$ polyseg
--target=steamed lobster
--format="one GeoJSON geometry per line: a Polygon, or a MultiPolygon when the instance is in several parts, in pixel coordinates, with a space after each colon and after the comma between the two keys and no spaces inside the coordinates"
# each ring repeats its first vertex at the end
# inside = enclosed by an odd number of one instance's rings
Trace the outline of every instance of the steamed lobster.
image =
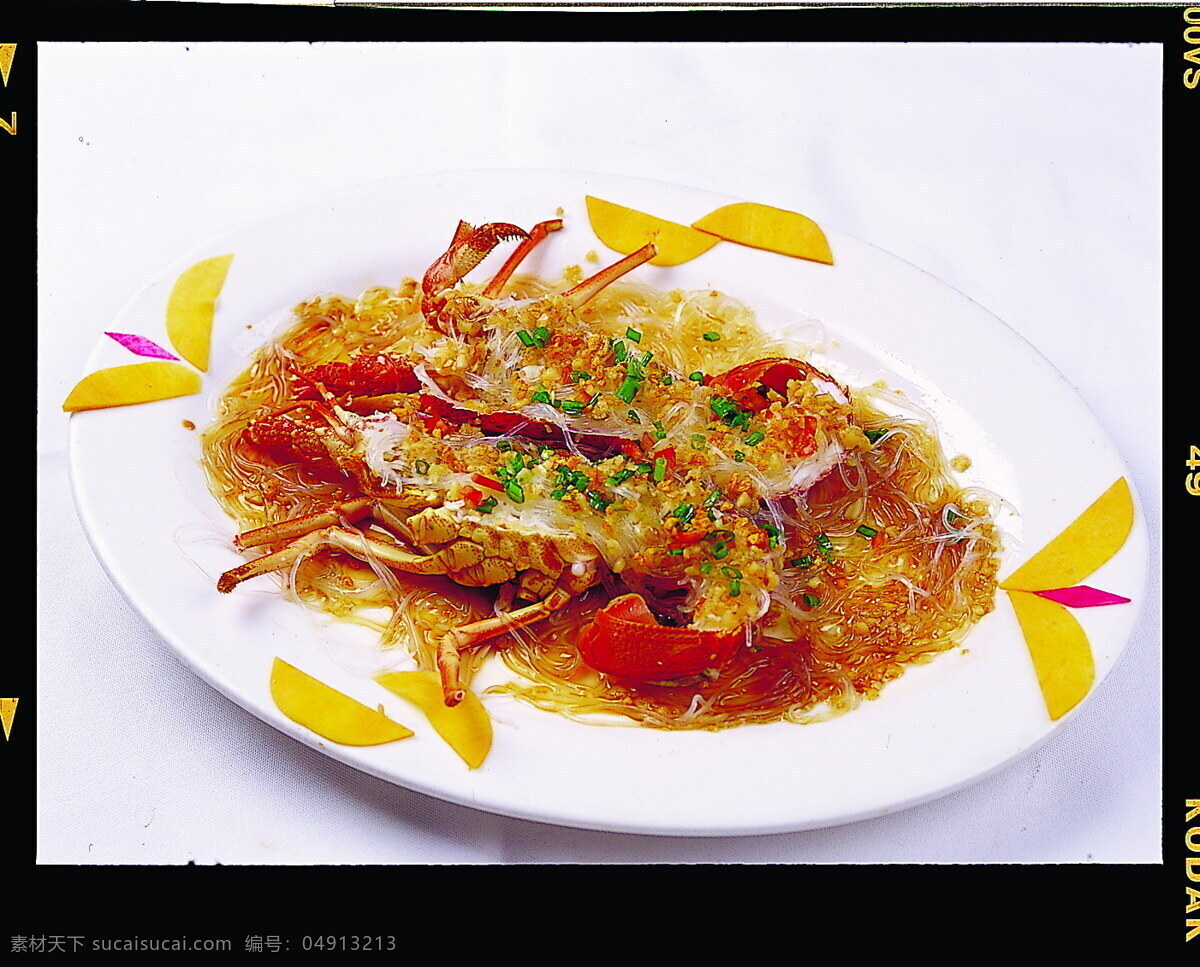
{"type": "MultiPolygon", "coordinates": [[[[654,449],[625,435],[590,433],[575,440],[569,419],[542,420],[521,411],[481,407],[478,400],[451,398],[409,359],[389,352],[294,370],[294,404],[253,421],[245,432],[250,442],[345,478],[357,496],[313,514],[244,532],[234,542],[239,549],[274,547],[266,554],[223,574],[217,587],[225,593],[251,577],[285,568],[322,545],[401,571],[445,575],[465,586],[505,585],[528,604],[448,631],[438,642],[437,661],[447,705],[461,701],[460,651],[545,618],[610,574],[596,536],[524,525],[514,489],[517,471],[484,467],[449,501],[446,494],[412,482],[386,482],[368,460],[368,441],[385,423],[396,433],[394,412],[406,415],[399,436],[437,449],[439,459],[462,460],[444,438],[469,427],[484,439],[502,437],[543,447],[538,472],[568,447],[591,462],[622,454],[628,461],[652,460],[653,481],[661,481],[679,458],[672,447],[654,449]],[[499,499],[514,502],[504,520],[492,514],[499,499]]],[[[635,681],[672,682],[700,674],[715,674],[750,637],[781,567],[780,555],[766,555],[769,530],[738,514],[733,500],[706,505],[707,518],[675,508],[664,527],[669,542],[664,560],[695,565],[703,548],[737,546],[756,559],[751,574],[729,565],[701,569],[685,579],[701,597],[687,628],[658,622],[642,595],[627,592],[611,599],[584,628],[577,643],[584,661],[599,672],[635,681]]],[[[503,222],[475,228],[461,221],[446,252],[427,269],[422,282],[421,311],[427,325],[446,339],[465,342],[484,340],[498,322],[502,290],[523,258],[562,222],[553,219],[525,231],[503,222]],[[502,242],[517,239],[522,243],[490,282],[478,292],[458,288],[465,275],[502,242]]],[[[702,380],[714,408],[748,417],[771,410],[794,458],[818,458],[793,489],[802,489],[834,466],[842,449],[834,442],[818,442],[818,417],[786,408],[795,384],[831,380],[801,360],[777,357],[742,365],[702,380]]],[[[572,316],[609,284],[655,256],[654,245],[647,245],[557,296],[547,297],[557,312],[572,316]]],[[[595,473],[558,466],[558,499],[584,499],[604,513],[595,473]]],[[[536,302],[520,309],[533,319],[540,305],[536,302]]]]}

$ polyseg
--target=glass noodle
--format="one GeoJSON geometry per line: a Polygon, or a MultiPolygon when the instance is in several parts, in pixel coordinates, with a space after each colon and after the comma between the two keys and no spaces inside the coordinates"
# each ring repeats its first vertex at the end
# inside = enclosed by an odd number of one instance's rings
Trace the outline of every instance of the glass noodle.
{"type": "MultiPolygon", "coordinates": [[[[668,406],[658,411],[643,396],[601,414],[564,414],[560,404],[579,389],[564,367],[531,363],[514,328],[486,329],[474,347],[434,331],[423,321],[418,284],[408,279],[396,289],[374,288],[356,299],[323,295],[297,307],[293,324],[271,339],[221,397],[216,420],[203,433],[203,455],[211,492],[243,530],[288,520],[360,495],[353,481],[251,444],[243,433],[253,420],[295,404],[294,370],[381,352],[411,358],[424,392],[451,400],[504,397],[516,379],[543,388],[551,402],[530,403],[525,415],[565,428],[565,450],[585,460],[588,430],[636,442],[658,424],[656,446],[685,454],[703,444],[706,463],[697,471],[699,484],[720,488],[736,472],[755,493],[736,512],[772,536],[763,554],[779,576],[774,587],[746,587],[760,618],[746,629],[746,645],[721,672],[666,684],[634,683],[597,673],[582,662],[576,641],[594,614],[618,593],[640,592],[661,621],[686,625],[704,593],[665,564],[636,563],[649,522],[629,481],[612,484],[611,499],[633,505],[596,545],[604,564],[601,582],[547,619],[464,652],[462,674],[468,683],[489,656],[499,655],[515,675],[498,690],[546,710],[592,722],[635,723],[663,729],[713,729],[783,720],[802,723],[845,712],[906,670],[958,644],[992,606],[999,541],[992,517],[999,502],[989,494],[958,487],[929,417],[882,387],[850,388],[845,404],[870,443],[846,448],[806,491],[791,493],[796,461],[748,461],[736,444],[710,432],[713,416],[692,373],[718,374],[763,358],[797,356],[796,350],[761,332],[749,307],[714,290],[663,292],[623,280],[606,288],[579,312],[587,327],[614,342],[633,329],[659,365],[684,383],[668,406]]],[[[276,576],[303,606],[375,629],[384,649],[405,649],[422,668],[435,670],[436,642],[448,629],[513,608],[513,585],[469,589],[442,575],[418,576],[321,546],[276,576]]],[[[560,502],[532,493],[519,507],[496,509],[550,527],[563,526],[560,502]]],[[[517,276],[502,303],[518,308],[578,280],[570,273],[557,284],[517,276]]],[[[482,439],[473,427],[442,433],[443,445],[461,450],[516,441],[516,436],[482,439]]],[[[460,491],[467,475],[446,473],[438,481],[448,502],[460,491]]],[[[389,484],[430,483],[399,463],[389,484]]],[[[381,450],[404,447],[402,433],[380,444],[381,450]]],[[[370,518],[355,527],[380,529],[370,518]]]]}

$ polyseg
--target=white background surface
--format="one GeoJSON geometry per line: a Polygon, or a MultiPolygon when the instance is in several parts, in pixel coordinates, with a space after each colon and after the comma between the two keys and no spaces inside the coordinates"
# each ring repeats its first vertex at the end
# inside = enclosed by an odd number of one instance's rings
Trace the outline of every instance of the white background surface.
{"type": "Polygon", "coordinates": [[[180,254],[231,227],[328,190],[404,173],[467,168],[569,168],[659,178],[791,208],[885,248],[938,276],[994,312],[1041,350],[1076,387],[1126,457],[1143,500],[1157,562],[1160,415],[1160,47],[1133,45],[596,45],[40,44],[39,49],[39,425],[38,858],[41,863],[132,863],[1063,862],[1158,862],[1161,836],[1159,571],[1157,563],[1130,649],[1084,711],[1040,749],[1002,772],[949,797],[881,819],[819,831],[722,840],[632,836],[555,828],[451,806],[368,777],[288,740],[220,696],[185,669],[107,581],[75,519],[67,473],[65,396],[84,372],[87,355],[122,305],[180,254]]]}

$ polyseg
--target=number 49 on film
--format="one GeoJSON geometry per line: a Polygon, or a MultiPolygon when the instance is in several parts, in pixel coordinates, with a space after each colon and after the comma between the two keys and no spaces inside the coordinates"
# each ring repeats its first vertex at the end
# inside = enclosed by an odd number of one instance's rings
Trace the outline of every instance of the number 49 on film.
{"type": "MultiPolygon", "coordinates": [[[[1192,472],[1187,475],[1185,479],[1185,487],[1188,493],[1195,496],[1200,496],[1200,481],[1198,481],[1199,474],[1192,472]]],[[[1190,445],[1190,453],[1189,458],[1185,463],[1188,469],[1194,471],[1200,466],[1200,448],[1195,445],[1190,445]]]]}

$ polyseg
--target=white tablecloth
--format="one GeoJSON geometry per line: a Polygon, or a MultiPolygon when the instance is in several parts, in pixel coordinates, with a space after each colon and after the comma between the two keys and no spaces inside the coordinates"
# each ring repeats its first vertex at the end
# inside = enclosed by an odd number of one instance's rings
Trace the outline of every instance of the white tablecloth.
{"type": "Polygon", "coordinates": [[[1125,44],[673,44],[667,45],[56,43],[39,46],[39,412],[38,859],[47,864],[782,862],[1156,862],[1160,859],[1159,402],[1160,388],[1160,49],[1125,44]],[[1034,753],[959,793],[882,818],[823,830],[731,839],[646,837],[557,828],[445,804],[362,774],[287,739],[214,691],[188,671],[110,584],[79,527],[70,496],[62,400],[86,370],[87,356],[120,307],[178,255],[234,226],[322,192],[403,173],[493,167],[564,168],[653,177],[803,211],[820,222],[871,241],[943,279],[997,314],[1047,356],[1088,403],[1127,460],[1152,532],[1152,579],[1129,650],[1084,710],[1034,753]]]}

